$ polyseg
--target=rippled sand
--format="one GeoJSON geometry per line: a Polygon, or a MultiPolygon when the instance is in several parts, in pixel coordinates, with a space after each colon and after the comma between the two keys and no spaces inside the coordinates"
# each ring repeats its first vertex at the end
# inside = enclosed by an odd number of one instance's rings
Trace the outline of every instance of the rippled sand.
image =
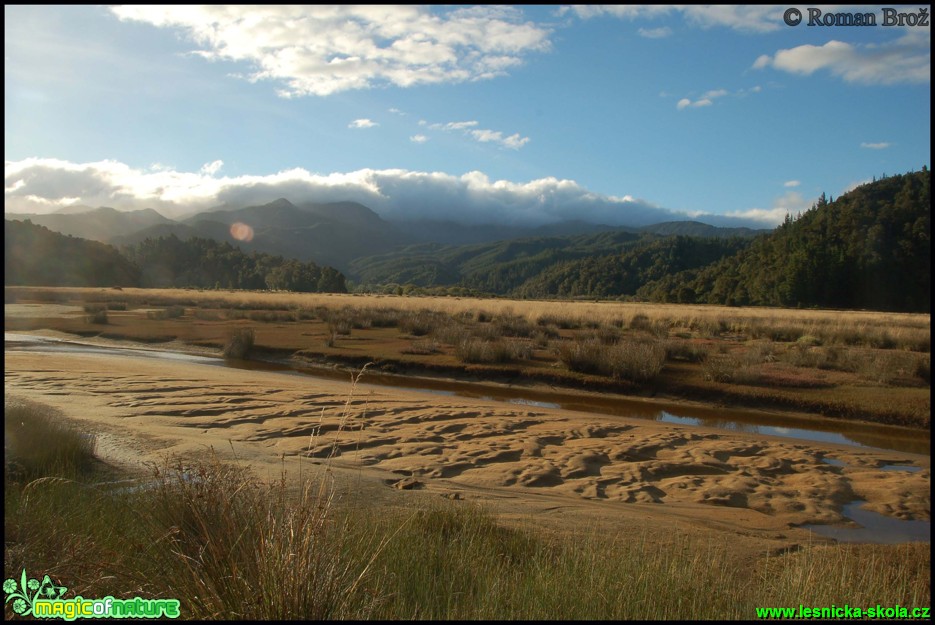
{"type": "Polygon", "coordinates": [[[292,474],[326,465],[349,492],[363,493],[365,500],[403,502],[427,495],[482,502],[505,516],[555,524],[598,522],[649,528],[701,528],[761,540],[808,540],[808,532],[794,527],[805,523],[840,523],[842,506],[855,499],[866,499],[866,508],[901,519],[930,519],[930,457],[638,420],[438,395],[366,385],[366,374],[359,385],[312,378],[149,359],[93,355],[5,352],[5,393],[54,405],[99,434],[100,452],[109,460],[129,467],[163,460],[168,453],[203,457],[212,446],[223,457],[253,464],[261,475],[277,476],[284,469],[292,474]],[[922,467],[916,472],[882,470],[889,463],[922,467]]]}

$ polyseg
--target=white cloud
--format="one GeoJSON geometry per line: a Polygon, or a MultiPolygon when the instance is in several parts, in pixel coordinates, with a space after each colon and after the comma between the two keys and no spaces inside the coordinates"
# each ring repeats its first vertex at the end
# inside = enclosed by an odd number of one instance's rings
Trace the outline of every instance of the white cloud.
{"type": "Polygon", "coordinates": [[[712,100],[708,98],[704,98],[694,101],[687,98],[681,98],[676,105],[678,110],[682,110],[686,108],[691,107],[695,108],[700,107],[709,106],[713,104],[712,100]]]}
{"type": "Polygon", "coordinates": [[[450,122],[443,124],[437,123],[429,125],[429,128],[437,130],[465,130],[476,126],[480,123],[476,121],[465,121],[463,122],[450,122]]]}
{"type": "MultiPolygon", "coordinates": [[[[755,220],[767,223],[771,225],[778,225],[784,220],[786,215],[795,215],[806,212],[817,201],[817,197],[810,199],[806,199],[798,191],[789,191],[774,200],[772,207],[767,209],[759,208],[754,208],[726,213],[725,215],[741,219],[755,220]]],[[[786,183],[786,186],[797,186],[786,183]]]]}
{"type": "Polygon", "coordinates": [[[808,44],[789,49],[778,50],[773,56],[762,55],[756,59],[752,67],[759,70],[768,67],[795,74],[809,75],[821,70],[825,70],[847,82],[870,85],[919,84],[930,82],[931,66],[930,50],[931,44],[929,28],[916,28],[909,30],[897,40],[881,44],[854,44],[833,40],[819,46],[808,44]]]}
{"type": "Polygon", "coordinates": [[[410,137],[410,141],[421,144],[422,143],[424,143],[428,141],[428,137],[424,135],[420,134],[415,135],[410,137]]]}
{"type": "Polygon", "coordinates": [[[785,182],[783,186],[787,188],[792,188],[800,186],[800,181],[796,180],[790,180],[786,182],[785,182]]]}
{"type": "Polygon", "coordinates": [[[245,76],[249,81],[271,80],[283,86],[277,91],[282,97],[325,96],[344,91],[390,84],[402,87],[481,80],[505,75],[510,69],[522,64],[526,55],[550,49],[550,29],[525,20],[521,9],[504,6],[450,7],[355,5],[334,6],[186,5],[150,6],[129,5],[110,8],[121,20],[136,21],[179,31],[203,47],[194,53],[208,60],[221,60],[245,63],[251,68],[245,76]]]}
{"type": "Polygon", "coordinates": [[[876,150],[889,148],[891,144],[888,142],[884,142],[872,143],[862,142],[859,147],[870,149],[874,149],[876,150]]]}
{"type": "Polygon", "coordinates": [[[715,89],[707,91],[698,100],[692,100],[689,98],[683,98],[678,101],[676,105],[677,109],[680,110],[691,107],[695,108],[709,106],[713,104],[715,99],[733,95],[733,96],[742,97],[752,93],[757,93],[761,91],[759,85],[749,89],[740,89],[733,93],[725,89],[715,89]]]}
{"type": "MultiPolygon", "coordinates": [[[[34,158],[5,164],[5,208],[11,212],[48,212],[77,201],[90,206],[110,206],[123,210],[154,208],[168,216],[188,215],[223,205],[234,207],[263,204],[284,196],[294,203],[315,202],[358,201],[387,219],[437,219],[468,223],[514,224],[537,225],[575,219],[614,225],[642,225],[686,218],[687,214],[670,211],[630,195],[612,196],[591,192],[574,181],[548,177],[527,182],[493,181],[481,172],[473,171],[460,176],[439,172],[365,169],[346,173],[317,174],[298,168],[272,174],[217,177],[200,173],[138,170],[113,160],[79,164],[60,160],[34,158]]],[[[725,216],[701,215],[701,219],[714,223],[729,221],[725,216]]]]}
{"type": "Polygon", "coordinates": [[[529,137],[522,137],[517,133],[505,138],[501,132],[482,129],[479,130],[471,130],[470,135],[480,142],[492,142],[511,149],[518,149],[530,141],[529,137]]]}
{"type": "Polygon", "coordinates": [[[363,118],[354,120],[347,126],[350,128],[369,128],[378,126],[379,124],[369,119],[363,118]]]}
{"type": "MultiPolygon", "coordinates": [[[[434,130],[451,131],[462,131],[465,135],[470,137],[481,143],[494,143],[506,148],[517,150],[530,141],[530,137],[523,137],[518,133],[505,137],[503,132],[486,129],[475,128],[480,124],[475,119],[470,121],[427,124],[427,127],[434,130]]],[[[426,125],[424,122],[420,121],[420,125],[426,125]]]]}
{"type": "MultiPolygon", "coordinates": [[[[201,167],[201,173],[211,176],[218,172],[222,168],[223,164],[223,160],[216,160],[201,167]]],[[[163,165],[160,170],[164,171],[168,169],[163,165]]]]}
{"type": "Polygon", "coordinates": [[[390,108],[389,107],[388,112],[398,115],[403,116],[407,114],[401,110],[397,108],[390,108]]]}
{"type": "Polygon", "coordinates": [[[671,28],[667,27],[663,27],[648,29],[640,27],[638,31],[639,35],[645,38],[654,39],[664,38],[671,36],[672,32],[671,28]]]}

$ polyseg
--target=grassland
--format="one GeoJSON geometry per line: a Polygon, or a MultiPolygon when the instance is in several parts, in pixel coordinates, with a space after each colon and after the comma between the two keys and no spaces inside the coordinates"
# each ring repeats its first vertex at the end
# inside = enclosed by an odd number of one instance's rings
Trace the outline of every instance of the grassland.
{"type": "Polygon", "coordinates": [[[598,302],[562,302],[180,290],[5,288],[6,301],[22,308],[41,303],[74,305],[75,315],[42,316],[40,307],[29,317],[6,316],[6,330],[54,329],[74,334],[155,343],[172,341],[224,351],[239,357],[287,359],[299,364],[359,367],[366,363],[381,372],[576,388],[640,396],[697,400],[720,405],[781,410],[929,429],[930,425],[930,315],[852,311],[791,310],[680,305],[651,305],[598,302]]]}
{"type": "MultiPolygon", "coordinates": [[[[931,573],[929,544],[917,543],[892,546],[807,545],[738,561],[729,544],[675,531],[664,541],[597,530],[552,534],[504,526],[482,508],[456,502],[414,505],[392,510],[355,500],[353,506],[343,505],[325,464],[303,479],[258,480],[247,467],[209,457],[193,462],[169,457],[131,488],[94,460],[95,441],[67,416],[34,402],[13,400],[5,404],[6,434],[4,579],[16,579],[25,567],[30,574],[47,574],[70,589],[67,597],[178,598],[184,619],[753,619],[758,606],[929,606],[931,573]]],[[[13,617],[14,603],[6,604],[5,617],[13,617]]]]}

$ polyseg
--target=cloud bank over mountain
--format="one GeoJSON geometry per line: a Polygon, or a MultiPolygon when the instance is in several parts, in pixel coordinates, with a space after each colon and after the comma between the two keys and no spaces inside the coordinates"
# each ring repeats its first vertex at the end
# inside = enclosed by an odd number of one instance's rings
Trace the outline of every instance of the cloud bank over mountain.
{"type": "Polygon", "coordinates": [[[268,175],[222,176],[223,162],[214,160],[196,172],[180,172],[158,164],[144,171],[112,160],[78,164],[60,160],[34,158],[5,164],[5,211],[20,213],[49,213],[77,204],[92,206],[109,206],[122,210],[153,208],[169,217],[180,217],[219,207],[237,208],[264,204],[282,196],[294,203],[355,201],[368,206],[386,220],[448,220],[465,224],[541,225],[573,220],[612,225],[638,226],[667,221],[693,219],[717,225],[768,227],[778,224],[786,212],[781,206],[765,211],[757,209],[730,216],[672,211],[629,195],[618,197],[591,192],[574,181],[548,177],[522,183],[491,179],[476,170],[459,176],[440,172],[423,172],[398,169],[365,169],[344,173],[318,174],[296,168],[268,175]]]}

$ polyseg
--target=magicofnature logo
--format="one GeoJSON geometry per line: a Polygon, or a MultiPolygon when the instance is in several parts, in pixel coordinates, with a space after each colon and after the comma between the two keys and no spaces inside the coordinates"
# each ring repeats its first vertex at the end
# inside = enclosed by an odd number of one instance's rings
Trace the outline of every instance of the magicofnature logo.
{"type": "Polygon", "coordinates": [[[73,599],[62,599],[68,588],[55,584],[48,574],[41,579],[28,578],[25,568],[19,580],[8,578],[3,583],[3,590],[6,595],[5,605],[12,601],[12,609],[15,614],[22,617],[31,616],[38,618],[59,618],[70,621],[80,618],[178,618],[180,603],[177,599],[147,599],[136,597],[129,599],[119,599],[109,596],[99,599],[88,599],[78,596],[73,599]]]}

